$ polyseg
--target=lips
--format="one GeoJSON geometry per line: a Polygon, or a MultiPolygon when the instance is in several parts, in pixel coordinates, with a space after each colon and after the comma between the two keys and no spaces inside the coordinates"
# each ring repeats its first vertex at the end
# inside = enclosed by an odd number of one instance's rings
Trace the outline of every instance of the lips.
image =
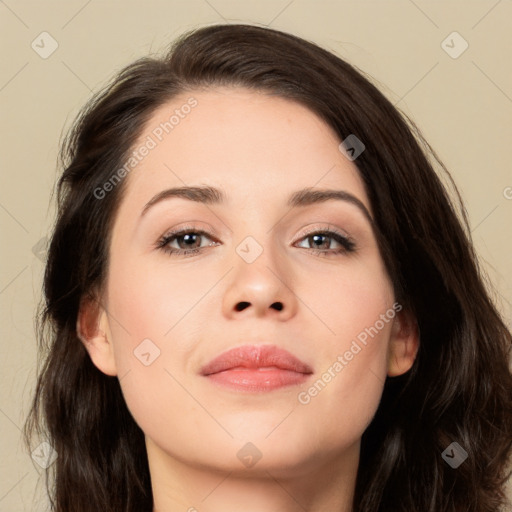
{"type": "Polygon", "coordinates": [[[200,373],[206,376],[232,369],[240,369],[244,368],[248,369],[275,368],[305,374],[309,374],[313,373],[313,369],[308,365],[287,351],[272,345],[244,345],[246,346],[236,347],[223,353],[201,368],[200,373]]]}
{"type": "Polygon", "coordinates": [[[304,384],[313,372],[311,367],[287,351],[271,345],[247,345],[232,349],[215,358],[201,369],[201,374],[217,385],[239,392],[266,392],[276,389],[295,385],[304,384]]]}

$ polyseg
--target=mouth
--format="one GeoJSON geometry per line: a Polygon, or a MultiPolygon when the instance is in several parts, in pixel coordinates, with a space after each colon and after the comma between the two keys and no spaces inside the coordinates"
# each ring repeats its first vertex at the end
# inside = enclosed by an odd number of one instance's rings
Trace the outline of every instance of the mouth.
{"type": "Polygon", "coordinates": [[[223,353],[201,368],[200,374],[216,384],[233,390],[258,392],[267,391],[290,386],[304,384],[313,373],[313,369],[308,365],[287,351],[272,345],[246,345],[235,348],[223,353]]]}

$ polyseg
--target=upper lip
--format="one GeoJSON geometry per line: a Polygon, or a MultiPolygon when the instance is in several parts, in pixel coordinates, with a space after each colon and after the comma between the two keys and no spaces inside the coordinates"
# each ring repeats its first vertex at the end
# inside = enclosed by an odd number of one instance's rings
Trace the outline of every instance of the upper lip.
{"type": "Polygon", "coordinates": [[[287,351],[273,345],[245,345],[233,348],[221,354],[202,367],[200,371],[201,375],[208,375],[238,367],[252,368],[253,369],[265,367],[276,367],[280,369],[294,371],[300,373],[309,374],[314,372],[311,367],[287,351]]]}

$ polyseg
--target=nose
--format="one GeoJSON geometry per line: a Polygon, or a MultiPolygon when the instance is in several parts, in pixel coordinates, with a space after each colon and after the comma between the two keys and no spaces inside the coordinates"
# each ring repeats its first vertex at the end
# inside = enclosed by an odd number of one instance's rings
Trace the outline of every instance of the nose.
{"type": "Polygon", "coordinates": [[[234,255],[233,261],[234,269],[228,273],[229,281],[224,293],[223,302],[223,312],[226,317],[235,318],[252,316],[257,317],[272,317],[282,321],[287,320],[295,315],[297,310],[297,297],[292,288],[293,279],[292,270],[286,263],[283,256],[267,247],[253,262],[248,262],[237,254],[234,255]]]}

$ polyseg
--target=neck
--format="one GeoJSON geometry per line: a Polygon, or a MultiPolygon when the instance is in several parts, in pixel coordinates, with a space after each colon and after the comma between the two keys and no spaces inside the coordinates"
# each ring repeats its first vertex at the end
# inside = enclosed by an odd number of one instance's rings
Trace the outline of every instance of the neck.
{"type": "Polygon", "coordinates": [[[221,470],[201,464],[191,464],[187,461],[178,460],[163,451],[148,438],[146,440],[154,505],[153,512],[238,512],[242,509],[246,512],[318,512],[328,510],[340,512],[353,512],[353,500],[359,456],[359,444],[351,447],[335,457],[327,455],[322,459],[304,461],[300,469],[277,467],[266,467],[259,463],[250,469],[235,467],[230,470],[221,470]]]}

